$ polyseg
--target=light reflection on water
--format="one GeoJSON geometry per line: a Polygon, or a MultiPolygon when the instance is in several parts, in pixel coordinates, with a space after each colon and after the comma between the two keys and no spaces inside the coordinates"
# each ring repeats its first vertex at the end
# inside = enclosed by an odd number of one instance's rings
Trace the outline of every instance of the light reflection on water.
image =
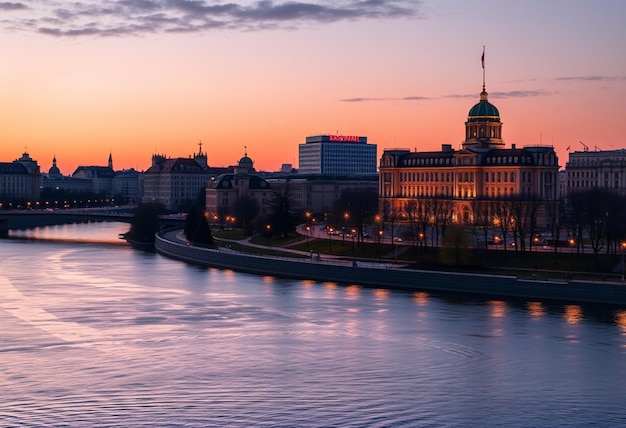
{"type": "MultiPolygon", "coordinates": [[[[0,424],[10,426],[448,426],[615,426],[625,424],[626,328],[624,309],[613,312],[573,305],[463,298],[422,292],[404,292],[264,277],[192,266],[125,247],[20,241],[0,242],[0,424]]],[[[97,236],[106,228],[115,241],[128,226],[98,223],[53,229],[54,236],[88,236],[90,227],[97,236]]]]}

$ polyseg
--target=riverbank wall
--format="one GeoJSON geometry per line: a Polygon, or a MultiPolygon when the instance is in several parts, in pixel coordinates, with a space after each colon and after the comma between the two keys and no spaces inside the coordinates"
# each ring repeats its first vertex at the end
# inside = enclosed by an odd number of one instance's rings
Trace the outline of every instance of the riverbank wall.
{"type": "Polygon", "coordinates": [[[345,284],[354,284],[363,286],[420,291],[431,291],[548,300],[553,300],[626,306],[626,285],[620,283],[575,281],[540,281],[520,279],[513,276],[509,276],[418,270],[395,268],[388,265],[368,263],[352,263],[343,261],[303,258],[274,257],[248,254],[225,249],[220,250],[198,247],[168,240],[157,234],[155,241],[155,248],[158,253],[168,257],[194,264],[255,274],[345,284]]]}

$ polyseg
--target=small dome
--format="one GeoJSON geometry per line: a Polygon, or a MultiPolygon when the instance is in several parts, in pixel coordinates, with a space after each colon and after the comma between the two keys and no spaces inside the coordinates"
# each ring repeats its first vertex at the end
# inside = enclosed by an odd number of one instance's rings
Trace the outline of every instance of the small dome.
{"type": "Polygon", "coordinates": [[[243,156],[239,161],[239,166],[242,167],[246,167],[250,168],[252,167],[253,163],[252,159],[247,156],[243,156]]]}
{"type": "Polygon", "coordinates": [[[52,166],[49,170],[48,173],[49,176],[58,176],[62,174],[56,164],[56,157],[53,157],[53,162],[52,166]]]}
{"type": "Polygon", "coordinates": [[[483,88],[483,92],[481,94],[480,102],[474,105],[470,110],[468,114],[468,122],[478,122],[491,121],[495,118],[498,122],[500,118],[498,109],[492,104],[488,101],[487,97],[487,93],[483,88]]]}

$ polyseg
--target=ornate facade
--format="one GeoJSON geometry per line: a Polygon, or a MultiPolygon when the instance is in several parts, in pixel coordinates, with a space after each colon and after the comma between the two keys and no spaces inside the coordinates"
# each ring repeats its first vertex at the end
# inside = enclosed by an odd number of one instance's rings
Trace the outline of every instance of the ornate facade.
{"type": "Polygon", "coordinates": [[[476,201],[513,200],[532,200],[540,203],[538,226],[545,227],[549,221],[545,212],[546,203],[553,203],[558,200],[558,159],[552,146],[527,146],[519,149],[514,145],[506,149],[502,136],[502,124],[498,109],[488,101],[488,95],[483,84],[480,101],[470,109],[465,126],[465,140],[458,151],[449,144],[442,144],[442,151],[424,152],[411,151],[407,149],[385,150],[381,156],[379,168],[379,195],[381,203],[387,202],[394,211],[402,213],[410,200],[427,198],[450,201],[452,209],[451,220],[459,222],[471,222],[475,220],[476,201]]]}

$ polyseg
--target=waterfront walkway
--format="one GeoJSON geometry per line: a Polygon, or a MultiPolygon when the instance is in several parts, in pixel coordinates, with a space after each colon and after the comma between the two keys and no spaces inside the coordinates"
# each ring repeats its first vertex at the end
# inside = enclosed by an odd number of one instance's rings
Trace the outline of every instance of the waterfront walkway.
{"type": "MultiPolygon", "coordinates": [[[[231,245],[235,244],[264,251],[262,256],[271,258],[275,257],[279,258],[297,256],[300,261],[308,260],[315,263],[350,266],[356,266],[378,268],[404,267],[407,264],[374,261],[361,259],[357,260],[343,256],[337,256],[330,254],[303,251],[280,246],[271,246],[256,244],[251,242],[249,237],[239,240],[233,240],[213,237],[217,245],[217,250],[223,252],[230,252],[240,254],[248,254],[248,253],[231,249],[231,245]]],[[[182,229],[171,229],[162,233],[164,239],[186,245],[190,245],[183,233],[182,229]]]]}

